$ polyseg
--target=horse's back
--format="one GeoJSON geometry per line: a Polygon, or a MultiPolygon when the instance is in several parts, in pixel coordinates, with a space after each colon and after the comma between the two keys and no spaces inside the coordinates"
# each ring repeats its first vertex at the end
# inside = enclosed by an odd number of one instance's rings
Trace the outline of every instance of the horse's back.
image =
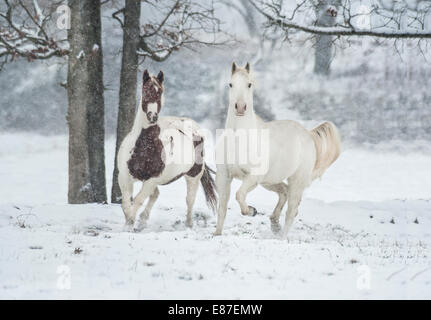
{"type": "Polygon", "coordinates": [[[160,138],[164,146],[165,161],[166,165],[162,184],[168,183],[173,180],[184,174],[188,174],[192,171],[196,171],[192,175],[200,174],[201,170],[202,166],[196,163],[202,164],[204,159],[197,159],[203,146],[203,136],[197,123],[193,120],[189,118],[169,116],[159,118],[158,123],[161,129],[160,138]]]}
{"type": "Polygon", "coordinates": [[[264,182],[281,182],[298,172],[302,171],[307,172],[312,170],[315,160],[315,150],[313,140],[307,129],[303,127],[300,123],[290,120],[277,120],[268,122],[262,122],[262,128],[269,130],[269,168],[268,172],[264,178],[264,182]]]}
{"type": "Polygon", "coordinates": [[[169,128],[183,130],[181,131],[187,130],[191,130],[191,132],[195,132],[195,133],[201,130],[200,126],[192,119],[191,118],[183,117],[169,116],[167,117],[160,117],[158,121],[158,125],[159,125],[162,131],[169,128]]]}

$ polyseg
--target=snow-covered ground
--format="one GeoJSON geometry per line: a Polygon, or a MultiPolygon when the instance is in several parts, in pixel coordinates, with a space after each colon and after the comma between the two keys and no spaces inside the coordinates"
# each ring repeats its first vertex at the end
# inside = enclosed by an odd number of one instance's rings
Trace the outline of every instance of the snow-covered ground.
{"type": "MultiPolygon", "coordinates": [[[[123,214],[119,205],[67,205],[67,137],[43,137],[31,134],[1,134],[0,139],[0,298],[96,298],[189,299],[230,298],[234,299],[301,298],[431,298],[431,154],[415,152],[383,152],[354,148],[347,149],[323,177],[309,188],[287,241],[278,240],[271,232],[268,218],[276,202],[276,195],[258,187],[247,199],[263,214],[253,217],[240,216],[238,205],[232,196],[223,236],[213,237],[216,219],[205,206],[202,191],[198,195],[195,210],[195,225],[193,229],[185,228],[185,183],[181,180],[161,188],[161,195],[151,214],[148,228],[141,233],[123,232],[123,214]]],[[[114,142],[108,139],[106,152],[108,181],[111,177],[114,142]]]]}

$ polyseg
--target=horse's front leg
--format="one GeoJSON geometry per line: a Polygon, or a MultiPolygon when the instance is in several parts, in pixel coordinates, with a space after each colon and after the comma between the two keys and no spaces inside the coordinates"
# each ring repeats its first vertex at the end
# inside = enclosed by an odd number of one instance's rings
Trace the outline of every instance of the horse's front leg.
{"type": "Polygon", "coordinates": [[[230,194],[232,179],[225,165],[217,165],[216,181],[216,185],[217,191],[219,198],[218,212],[217,221],[217,226],[214,235],[221,235],[226,215],[227,210],[227,206],[230,196],[230,194]]]}
{"type": "Polygon", "coordinates": [[[157,187],[156,186],[153,192],[149,197],[148,203],[147,204],[143,212],[140,214],[138,226],[137,225],[136,231],[140,231],[144,229],[145,227],[151,211],[160,193],[157,187]]]}
{"type": "Polygon", "coordinates": [[[142,187],[142,188],[137,195],[133,200],[133,204],[131,208],[131,215],[130,219],[131,221],[131,225],[133,225],[134,224],[137,212],[142,205],[149,196],[152,195],[157,187],[157,184],[153,183],[150,178],[150,180],[144,181],[142,187]]]}
{"type": "Polygon", "coordinates": [[[132,225],[133,227],[132,210],[133,185],[133,181],[130,176],[126,174],[120,170],[119,175],[119,184],[121,192],[121,206],[123,210],[125,217],[125,228],[130,229],[132,225]]]}
{"type": "Polygon", "coordinates": [[[253,216],[257,214],[257,210],[253,207],[247,205],[246,201],[246,197],[248,193],[257,187],[257,180],[253,175],[249,175],[244,178],[244,179],[240,188],[239,189],[236,194],[236,199],[238,202],[240,206],[242,215],[248,215],[253,216]]]}

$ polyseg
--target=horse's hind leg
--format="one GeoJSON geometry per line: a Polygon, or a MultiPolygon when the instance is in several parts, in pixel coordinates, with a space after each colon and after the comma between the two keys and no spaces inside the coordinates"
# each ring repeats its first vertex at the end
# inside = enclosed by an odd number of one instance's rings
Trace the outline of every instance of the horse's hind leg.
{"type": "Polygon", "coordinates": [[[186,198],[187,208],[187,214],[186,225],[191,228],[193,225],[192,216],[192,212],[200,180],[202,174],[200,174],[195,177],[193,177],[185,176],[186,181],[187,185],[187,194],[186,198]]]}
{"type": "Polygon", "coordinates": [[[153,192],[150,196],[147,204],[143,212],[140,214],[139,223],[136,229],[139,231],[143,230],[145,228],[147,220],[148,220],[152,208],[157,200],[160,193],[158,188],[156,187],[153,192]]]}
{"type": "Polygon", "coordinates": [[[229,173],[225,165],[218,165],[217,167],[216,180],[216,184],[217,192],[219,196],[218,210],[217,219],[217,226],[214,235],[221,235],[226,215],[227,211],[227,207],[230,196],[232,178],[229,173]]]}
{"type": "Polygon", "coordinates": [[[309,179],[304,179],[304,177],[299,177],[296,174],[288,179],[289,186],[288,193],[288,208],[286,214],[285,223],[282,234],[282,238],[287,238],[287,234],[292,224],[294,219],[298,212],[298,208],[300,203],[302,199],[303,192],[308,185],[309,179]]]}
{"type": "Polygon", "coordinates": [[[279,198],[278,202],[273,212],[273,213],[270,217],[271,224],[271,228],[274,233],[278,233],[281,229],[279,222],[280,215],[283,208],[287,200],[288,196],[288,185],[285,183],[278,183],[280,184],[270,185],[261,185],[268,190],[276,192],[278,194],[279,198]]]}

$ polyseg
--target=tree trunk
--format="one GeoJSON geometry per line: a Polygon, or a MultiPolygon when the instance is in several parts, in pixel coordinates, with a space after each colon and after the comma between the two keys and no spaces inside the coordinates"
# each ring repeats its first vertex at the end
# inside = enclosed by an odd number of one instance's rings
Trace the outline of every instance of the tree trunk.
{"type": "Polygon", "coordinates": [[[140,28],[140,20],[141,8],[140,1],[130,0],[125,0],[123,38],[122,61],[120,79],[119,105],[117,125],[117,134],[115,158],[111,196],[111,202],[116,203],[121,203],[121,192],[118,183],[118,177],[117,154],[123,140],[130,131],[132,127],[135,115],[137,88],[138,57],[137,52],[139,42],[140,28]]]}
{"type": "MultiPolygon", "coordinates": [[[[330,67],[333,57],[333,50],[332,46],[333,36],[329,35],[316,35],[315,51],[315,55],[314,74],[330,75],[330,67]]],[[[339,4],[339,0],[320,0],[316,8],[316,13],[317,19],[316,24],[317,26],[328,27],[334,26],[336,21],[336,16],[328,10],[330,6],[338,9],[339,4]]]]}
{"type": "Polygon", "coordinates": [[[317,35],[316,39],[315,50],[315,57],[314,72],[315,74],[328,75],[330,74],[330,67],[332,59],[332,43],[333,37],[329,35],[317,35]]]}
{"type": "Polygon", "coordinates": [[[68,38],[70,45],[70,51],[68,63],[68,78],[67,82],[68,106],[67,120],[69,128],[69,184],[68,199],[69,203],[106,202],[106,186],[104,156],[104,107],[103,84],[103,60],[101,40],[101,22],[100,1],[84,0],[69,0],[69,5],[71,12],[71,28],[68,32],[68,38]]]}

